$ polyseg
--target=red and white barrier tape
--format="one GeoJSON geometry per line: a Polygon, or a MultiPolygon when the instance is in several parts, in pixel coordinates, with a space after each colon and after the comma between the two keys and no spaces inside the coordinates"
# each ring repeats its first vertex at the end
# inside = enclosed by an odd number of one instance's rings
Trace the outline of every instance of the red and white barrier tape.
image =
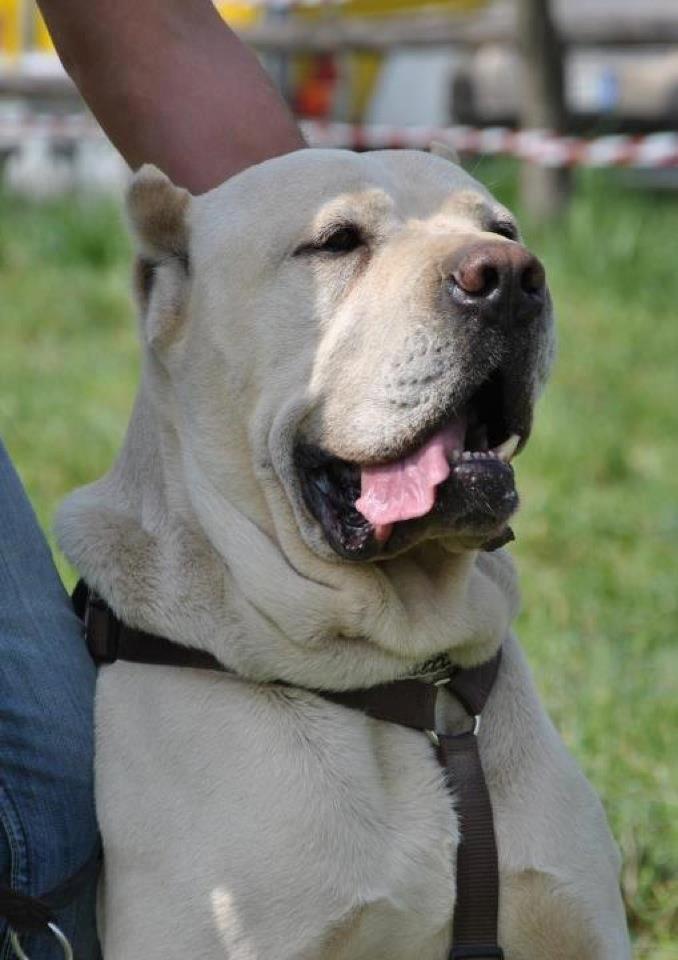
{"type": "MultiPolygon", "coordinates": [[[[544,166],[559,167],[563,166],[661,168],[678,166],[678,131],[645,135],[612,135],[589,139],[561,136],[539,130],[514,131],[500,127],[477,128],[458,126],[444,128],[416,126],[357,125],[329,122],[301,121],[303,132],[312,146],[357,149],[409,148],[426,149],[433,140],[442,141],[463,154],[502,155],[516,156],[544,166]]],[[[70,141],[102,137],[102,132],[92,118],[85,114],[59,115],[34,115],[0,118],[0,148],[16,146],[29,137],[41,137],[49,140],[70,141]]]]}
{"type": "Polygon", "coordinates": [[[540,130],[514,131],[500,127],[474,128],[458,126],[446,128],[418,127],[364,126],[336,123],[307,122],[302,123],[303,131],[313,146],[359,149],[403,148],[426,149],[433,140],[442,141],[461,153],[491,155],[508,155],[527,159],[537,164],[550,167],[573,166],[602,167],[620,166],[656,168],[678,166],[678,133],[670,132],[645,135],[612,135],[589,139],[561,136],[540,130]]]}

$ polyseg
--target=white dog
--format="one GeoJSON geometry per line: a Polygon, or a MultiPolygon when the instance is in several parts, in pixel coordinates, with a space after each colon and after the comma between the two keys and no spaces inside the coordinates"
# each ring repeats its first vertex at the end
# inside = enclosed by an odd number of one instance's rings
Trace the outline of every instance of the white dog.
{"type": "MultiPolygon", "coordinates": [[[[308,690],[362,688],[413,673],[424,661],[443,653],[460,666],[481,663],[504,646],[502,668],[484,715],[478,741],[495,812],[501,879],[500,936],[508,960],[626,960],[630,953],[618,883],[619,861],[600,803],[562,744],[539,702],[510,626],[518,605],[513,567],[506,553],[481,550],[503,541],[517,500],[510,458],[528,439],[534,402],[548,372],[552,351],[551,305],[541,265],[521,244],[513,217],[481,186],[447,159],[413,151],[370,153],[306,150],[250,168],[205,196],[194,198],[152,168],[141,170],[131,187],[129,207],[140,253],[138,280],[144,365],[140,390],[123,450],[109,475],[72,495],[59,512],[58,531],[66,555],[127,624],[212,653],[238,675],[118,662],[101,670],[97,696],[97,804],[104,845],[103,946],[106,960],[443,960],[448,956],[455,897],[456,814],[427,736],[326,701],[308,690]]],[[[460,718],[450,697],[445,722],[453,730],[460,718]]]]}

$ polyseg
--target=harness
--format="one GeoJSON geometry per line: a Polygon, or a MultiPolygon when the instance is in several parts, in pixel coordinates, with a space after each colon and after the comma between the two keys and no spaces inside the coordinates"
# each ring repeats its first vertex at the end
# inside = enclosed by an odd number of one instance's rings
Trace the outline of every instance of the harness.
{"type": "MultiPolygon", "coordinates": [[[[406,678],[364,689],[344,691],[310,690],[313,694],[347,708],[360,711],[372,719],[388,722],[424,732],[428,735],[444,773],[447,787],[454,798],[460,829],[456,866],[456,895],[451,946],[447,960],[503,960],[504,954],[497,941],[499,894],[499,871],[491,802],[480,759],[477,736],[483,709],[496,679],[501,661],[501,649],[492,659],[476,667],[461,669],[444,660],[430,671],[427,664],[427,679],[406,678]],[[436,704],[438,692],[443,687],[456,698],[471,721],[468,729],[462,733],[448,734],[436,730],[436,704]]],[[[129,627],[117,618],[106,602],[80,581],[73,594],[74,610],[84,619],[87,647],[97,665],[105,666],[119,660],[136,663],[203,669],[236,675],[210,653],[182,646],[168,639],[129,627]]],[[[33,925],[29,926],[2,909],[5,891],[0,891],[0,915],[6,915],[15,929],[54,928],[53,915],[44,902],[22,896],[22,910],[29,915],[33,925]],[[26,900],[38,905],[33,913],[26,900]]],[[[275,681],[276,685],[289,686],[284,681],[275,681]]],[[[19,943],[14,936],[15,951],[19,943]]]]}

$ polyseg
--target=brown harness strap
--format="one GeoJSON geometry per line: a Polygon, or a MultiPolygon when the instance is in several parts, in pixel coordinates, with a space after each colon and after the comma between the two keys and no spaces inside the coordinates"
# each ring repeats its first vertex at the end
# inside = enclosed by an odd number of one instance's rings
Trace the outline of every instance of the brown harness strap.
{"type": "MultiPolygon", "coordinates": [[[[447,785],[454,798],[460,825],[460,840],[457,850],[456,879],[456,900],[453,923],[453,941],[448,960],[503,960],[504,953],[497,943],[499,888],[498,862],[491,804],[478,750],[477,733],[481,714],[498,672],[501,656],[501,651],[481,666],[465,669],[453,668],[449,675],[434,683],[408,678],[364,689],[345,691],[311,690],[314,694],[346,707],[359,710],[372,718],[427,732],[436,747],[437,758],[445,771],[447,785]],[[435,709],[438,690],[443,685],[455,696],[474,722],[472,729],[456,736],[436,732],[435,709]]],[[[118,660],[149,664],[190,667],[234,673],[208,652],[186,647],[164,638],[128,627],[118,619],[105,602],[80,581],[72,597],[76,611],[85,621],[87,645],[94,660],[100,664],[110,664],[118,660]]]]}

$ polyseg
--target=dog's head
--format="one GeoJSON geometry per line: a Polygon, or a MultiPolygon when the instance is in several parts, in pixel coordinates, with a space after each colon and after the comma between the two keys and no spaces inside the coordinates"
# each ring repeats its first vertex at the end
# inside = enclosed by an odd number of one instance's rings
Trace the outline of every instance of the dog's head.
{"type": "Polygon", "coordinates": [[[447,159],[413,151],[366,153],[306,150],[253,167],[205,196],[192,198],[151,167],[143,169],[132,185],[128,206],[140,246],[139,286],[144,332],[160,409],[209,481],[272,532],[278,528],[277,510],[288,510],[305,545],[325,559],[358,561],[388,558],[428,539],[442,539],[450,552],[479,548],[502,537],[518,502],[511,460],[529,438],[535,401],[548,371],[552,352],[552,309],[541,263],[523,246],[515,219],[479,184],[447,159]]]}

